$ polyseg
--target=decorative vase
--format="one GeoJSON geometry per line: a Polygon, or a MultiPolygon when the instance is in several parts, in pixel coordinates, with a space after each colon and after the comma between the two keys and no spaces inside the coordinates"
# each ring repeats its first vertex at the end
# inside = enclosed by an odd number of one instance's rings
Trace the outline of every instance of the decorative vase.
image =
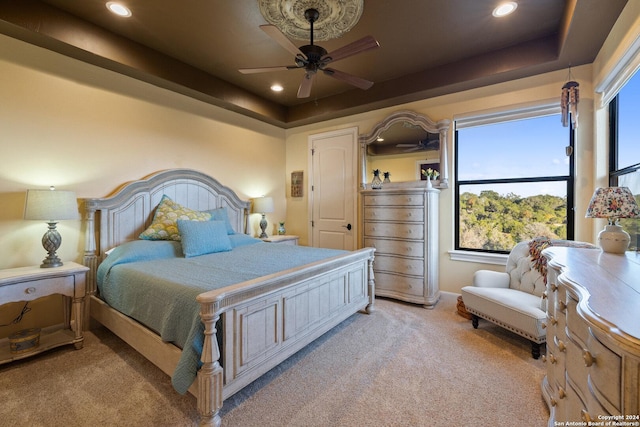
{"type": "Polygon", "coordinates": [[[277,230],[277,234],[280,235],[284,235],[286,234],[285,223],[283,222],[279,222],[279,225],[277,230]]]}
{"type": "Polygon", "coordinates": [[[377,169],[373,171],[374,176],[371,184],[371,188],[374,189],[381,189],[383,183],[380,177],[380,173],[378,169],[377,169]]]}
{"type": "Polygon", "coordinates": [[[431,178],[432,177],[428,176],[426,178],[427,183],[426,181],[426,188],[429,189],[433,188],[432,181],[431,183],[431,178]]]}
{"type": "Polygon", "coordinates": [[[383,184],[387,183],[391,183],[390,178],[390,172],[385,172],[383,173],[384,177],[383,184]]]}

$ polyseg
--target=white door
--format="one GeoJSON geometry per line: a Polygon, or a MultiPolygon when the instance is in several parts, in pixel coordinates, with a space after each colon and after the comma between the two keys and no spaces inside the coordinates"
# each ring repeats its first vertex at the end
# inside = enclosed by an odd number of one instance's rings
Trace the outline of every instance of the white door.
{"type": "Polygon", "coordinates": [[[356,249],[356,233],[357,185],[356,179],[357,171],[357,152],[358,128],[354,127],[310,136],[309,141],[311,155],[310,210],[312,217],[310,223],[311,229],[309,234],[312,238],[311,246],[327,248],[351,250],[356,249]]]}

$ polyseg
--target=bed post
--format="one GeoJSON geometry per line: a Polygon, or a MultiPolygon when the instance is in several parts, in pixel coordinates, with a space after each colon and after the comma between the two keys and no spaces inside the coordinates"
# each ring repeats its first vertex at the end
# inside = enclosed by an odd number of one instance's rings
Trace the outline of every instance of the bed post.
{"type": "Polygon", "coordinates": [[[371,256],[368,260],[368,289],[369,303],[365,309],[366,313],[371,314],[375,310],[374,306],[375,300],[375,285],[373,265],[374,260],[373,251],[371,256]]]}
{"type": "Polygon", "coordinates": [[[201,310],[200,314],[204,327],[204,340],[203,349],[201,357],[202,365],[197,374],[198,384],[198,392],[197,401],[198,411],[200,415],[200,426],[216,427],[220,427],[221,423],[219,412],[222,406],[223,400],[223,371],[219,363],[220,353],[216,337],[216,330],[215,326],[220,316],[215,311],[213,303],[201,303],[201,310]]]}
{"type": "Polygon", "coordinates": [[[85,218],[87,222],[85,233],[85,248],[83,260],[83,264],[89,268],[87,275],[87,287],[86,292],[88,295],[92,295],[96,293],[96,277],[95,277],[97,266],[96,241],[95,218],[95,208],[89,205],[89,203],[85,200],[85,211],[86,215],[85,218]]]}

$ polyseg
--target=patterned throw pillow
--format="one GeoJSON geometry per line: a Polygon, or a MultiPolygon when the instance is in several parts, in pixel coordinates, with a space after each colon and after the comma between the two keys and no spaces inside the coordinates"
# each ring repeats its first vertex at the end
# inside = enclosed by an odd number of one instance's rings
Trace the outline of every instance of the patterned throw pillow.
{"type": "Polygon", "coordinates": [[[180,241],[181,239],[177,224],[177,219],[200,221],[208,221],[212,218],[210,213],[197,211],[185,207],[175,202],[164,194],[156,209],[152,223],[144,232],[140,234],[139,238],[145,240],[171,240],[180,241]]]}

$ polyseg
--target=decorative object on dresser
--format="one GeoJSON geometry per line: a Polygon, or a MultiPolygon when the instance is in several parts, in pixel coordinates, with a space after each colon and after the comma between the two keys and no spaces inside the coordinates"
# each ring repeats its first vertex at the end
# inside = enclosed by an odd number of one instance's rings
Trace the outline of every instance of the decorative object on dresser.
{"type": "Polygon", "coordinates": [[[419,186],[415,188],[368,190],[361,190],[363,210],[363,247],[372,247],[376,249],[376,258],[374,264],[374,270],[376,281],[376,296],[385,296],[423,305],[427,308],[433,308],[439,300],[438,239],[439,189],[426,189],[418,182],[419,186]]]}
{"type": "Polygon", "coordinates": [[[82,348],[84,339],[83,332],[84,300],[86,292],[86,273],[88,268],[73,262],[68,262],[58,268],[52,269],[43,269],[37,266],[16,268],[0,270],[0,305],[12,302],[34,301],[39,298],[56,294],[61,294],[64,298],[64,312],[65,316],[63,324],[46,327],[37,333],[29,330],[20,331],[14,336],[0,340],[0,364],[28,357],[59,346],[70,344],[74,344],[76,350],[82,348]]]}
{"type": "Polygon", "coordinates": [[[549,239],[545,237],[540,237],[527,241],[519,242],[510,252],[504,272],[480,270],[474,274],[472,285],[463,287],[461,293],[467,311],[472,314],[472,326],[477,329],[479,324],[479,318],[483,318],[508,330],[526,338],[531,342],[532,357],[537,360],[540,356],[540,345],[546,342],[547,335],[545,331],[546,311],[545,289],[546,261],[540,254],[542,250],[550,246],[575,246],[591,248],[596,247],[588,243],[549,239]]]}
{"type": "MultiPolygon", "coordinates": [[[[402,110],[393,113],[375,125],[369,133],[360,135],[360,157],[361,189],[370,188],[369,177],[371,163],[375,162],[376,156],[384,156],[392,154],[396,160],[406,160],[411,164],[416,157],[416,153],[423,153],[428,152],[428,156],[434,160],[421,160],[425,164],[429,163],[432,169],[438,169],[440,173],[440,180],[433,186],[440,189],[448,188],[448,147],[447,143],[450,120],[446,119],[435,122],[429,118],[412,111],[402,110]],[[415,147],[417,141],[428,141],[428,145],[420,146],[420,150],[407,150],[403,148],[407,142],[415,147]]],[[[395,178],[392,184],[393,188],[410,187],[415,187],[415,181],[422,181],[420,164],[418,162],[416,176],[403,179],[395,178]]],[[[397,178],[402,174],[398,171],[392,171],[397,178]]],[[[379,165],[373,165],[378,171],[379,165]]]]}
{"type": "Polygon", "coordinates": [[[618,224],[618,220],[622,218],[640,218],[640,210],[630,189],[626,187],[606,187],[596,189],[589,204],[586,214],[586,218],[606,218],[608,223],[598,236],[598,243],[604,252],[619,254],[624,254],[629,246],[630,240],[629,234],[618,224]]]}
{"type": "Polygon", "coordinates": [[[48,255],[43,261],[40,267],[44,268],[59,267],[64,265],[56,253],[60,246],[62,241],[61,235],[56,229],[57,222],[61,220],[69,220],[78,219],[79,217],[76,195],[71,191],[57,191],[53,186],[48,190],[27,190],[24,219],[31,220],[43,220],[47,222],[48,226],[47,232],[43,235],[42,244],[48,255]]]}
{"type": "Polygon", "coordinates": [[[268,224],[266,220],[265,213],[272,213],[274,210],[273,198],[269,197],[263,197],[265,196],[253,199],[253,213],[260,213],[262,216],[260,223],[261,233],[258,237],[262,239],[268,237],[266,230],[268,224]]]}
{"type": "Polygon", "coordinates": [[[640,303],[640,256],[634,252],[628,252],[622,256],[605,252],[574,248],[552,247],[544,250],[543,255],[547,260],[547,329],[546,375],[542,383],[542,394],[550,410],[549,426],[555,426],[568,420],[575,421],[577,425],[608,425],[599,423],[608,421],[627,422],[612,425],[637,425],[640,421],[640,327],[637,314],[640,303]]]}
{"type": "Polygon", "coordinates": [[[379,169],[374,169],[373,172],[373,178],[371,184],[371,189],[378,190],[376,189],[381,189],[383,185],[383,181],[380,177],[380,173],[379,169]]]}

